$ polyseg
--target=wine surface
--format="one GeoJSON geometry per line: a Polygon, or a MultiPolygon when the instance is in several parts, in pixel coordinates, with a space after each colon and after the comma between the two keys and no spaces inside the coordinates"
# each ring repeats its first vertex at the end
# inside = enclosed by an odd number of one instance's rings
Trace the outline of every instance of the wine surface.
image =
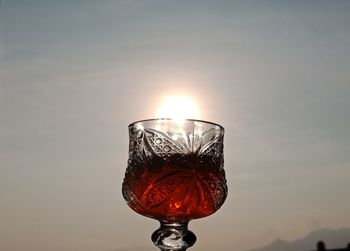
{"type": "Polygon", "coordinates": [[[220,208],[227,196],[227,189],[224,170],[221,163],[215,163],[209,158],[198,158],[198,156],[188,154],[186,155],[172,155],[166,160],[157,156],[141,162],[130,162],[126,172],[122,188],[124,197],[132,209],[142,215],[160,220],[172,222],[190,220],[207,216],[213,213],[220,208]]]}

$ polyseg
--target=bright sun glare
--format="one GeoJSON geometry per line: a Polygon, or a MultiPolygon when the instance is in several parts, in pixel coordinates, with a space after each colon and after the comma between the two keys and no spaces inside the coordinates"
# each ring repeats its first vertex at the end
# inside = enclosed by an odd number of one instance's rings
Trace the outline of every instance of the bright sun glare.
{"type": "Polygon", "coordinates": [[[196,103],[191,97],[182,95],[179,95],[175,96],[165,96],[162,100],[157,114],[159,118],[170,118],[178,120],[187,119],[198,119],[200,115],[199,110],[196,103]]]}

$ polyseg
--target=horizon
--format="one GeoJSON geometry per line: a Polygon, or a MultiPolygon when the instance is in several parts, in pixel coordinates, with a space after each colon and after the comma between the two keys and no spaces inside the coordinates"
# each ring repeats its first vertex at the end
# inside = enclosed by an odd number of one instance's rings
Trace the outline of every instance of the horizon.
{"type": "Polygon", "coordinates": [[[350,182],[350,74],[350,1],[287,1],[264,0],[258,1],[191,1],[131,0],[112,1],[70,0],[55,1],[35,0],[30,1],[4,0],[0,2],[0,172],[0,249],[8,251],[108,251],[139,247],[156,251],[149,237],[158,227],[158,222],[137,214],[130,209],[122,197],[121,188],[128,157],[128,125],[134,121],[156,117],[163,97],[175,95],[190,97],[196,102],[199,118],[220,124],[225,128],[224,149],[228,196],[222,207],[214,215],[189,222],[189,228],[198,238],[191,250],[249,250],[266,245],[277,239],[293,240],[303,237],[314,229],[350,227],[350,182]]]}

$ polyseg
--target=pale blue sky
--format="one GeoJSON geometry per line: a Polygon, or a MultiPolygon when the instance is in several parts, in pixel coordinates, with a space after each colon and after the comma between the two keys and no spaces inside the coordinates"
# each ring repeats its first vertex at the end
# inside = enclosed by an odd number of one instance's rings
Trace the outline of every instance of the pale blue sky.
{"type": "Polygon", "coordinates": [[[149,236],[158,227],[156,222],[136,214],[128,208],[121,195],[121,184],[126,166],[128,144],[127,125],[136,120],[154,117],[156,107],[163,95],[179,92],[194,96],[199,101],[204,119],[220,123],[226,128],[225,143],[225,165],[230,193],[222,209],[210,217],[192,222],[190,226],[199,239],[191,250],[233,250],[242,251],[263,245],[277,238],[295,239],[314,229],[324,227],[336,228],[350,226],[350,201],[348,197],[350,168],[350,1],[343,0],[325,1],[164,1],[158,0],[100,1],[6,0],[1,2],[0,21],[0,172],[0,249],[8,251],[33,250],[72,251],[155,250],[149,236]]]}

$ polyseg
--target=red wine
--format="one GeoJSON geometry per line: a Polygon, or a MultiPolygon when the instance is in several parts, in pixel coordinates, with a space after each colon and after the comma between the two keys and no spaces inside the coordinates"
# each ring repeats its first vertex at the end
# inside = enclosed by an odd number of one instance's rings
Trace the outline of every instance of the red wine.
{"type": "Polygon", "coordinates": [[[188,154],[189,155],[173,155],[165,160],[157,156],[147,160],[137,161],[131,161],[128,166],[123,183],[123,195],[131,208],[142,215],[160,220],[169,221],[181,221],[190,220],[207,216],[215,212],[223,203],[227,195],[227,189],[224,170],[221,163],[215,163],[212,159],[188,154]]]}

